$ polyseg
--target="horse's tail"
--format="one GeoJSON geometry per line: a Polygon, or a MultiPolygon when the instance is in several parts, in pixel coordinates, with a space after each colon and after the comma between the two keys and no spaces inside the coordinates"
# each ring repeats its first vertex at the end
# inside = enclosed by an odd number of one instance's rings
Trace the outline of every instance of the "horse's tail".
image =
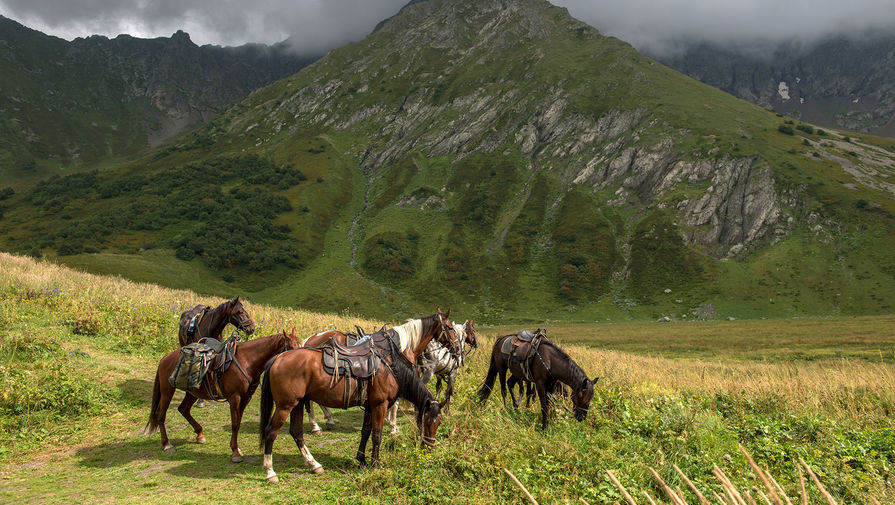
{"type": "Polygon", "coordinates": [[[260,412],[259,431],[259,448],[263,451],[264,447],[264,443],[270,430],[273,407],[274,403],[270,381],[270,369],[268,368],[263,375],[261,387],[260,412]]]}
{"type": "Polygon", "coordinates": [[[148,436],[153,435],[159,428],[157,412],[160,402],[161,395],[160,388],[159,375],[157,370],[154,382],[152,397],[151,408],[148,421],[142,432],[143,435],[148,436]]]}
{"type": "Polygon", "coordinates": [[[478,397],[480,401],[486,401],[492,390],[497,374],[497,366],[493,352],[492,354],[487,375],[483,384],[478,391],[478,397]]]}

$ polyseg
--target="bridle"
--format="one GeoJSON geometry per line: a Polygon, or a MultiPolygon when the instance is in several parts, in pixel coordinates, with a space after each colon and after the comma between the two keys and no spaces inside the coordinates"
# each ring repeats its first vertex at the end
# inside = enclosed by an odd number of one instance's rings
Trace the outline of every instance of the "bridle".
{"type": "Polygon", "coordinates": [[[452,356],[459,359],[462,352],[462,347],[453,328],[449,329],[447,328],[446,319],[443,315],[439,314],[438,316],[440,325],[440,333],[437,340],[448,348],[452,356]],[[449,337],[453,331],[453,338],[449,337]]]}
{"type": "Polygon", "coordinates": [[[231,313],[227,321],[232,324],[240,330],[246,332],[248,327],[255,324],[251,317],[242,318],[239,313],[231,313]]]}

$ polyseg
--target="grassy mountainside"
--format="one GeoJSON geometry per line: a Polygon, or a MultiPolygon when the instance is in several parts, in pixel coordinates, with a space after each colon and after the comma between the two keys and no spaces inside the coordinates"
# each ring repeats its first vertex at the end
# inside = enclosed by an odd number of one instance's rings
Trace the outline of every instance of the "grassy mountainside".
{"type": "MultiPolygon", "coordinates": [[[[53,256],[69,264],[207,292],[240,289],[265,302],[327,310],[349,307],[372,315],[407,315],[437,303],[476,312],[492,322],[510,318],[699,318],[888,313],[895,293],[892,199],[893,140],[820,130],[776,115],[680,75],[570,17],[566,11],[539,0],[434,0],[411,3],[362,41],[335,50],[297,74],[258,91],[193,134],[152,155],[100,174],[88,189],[41,200],[42,185],[8,200],[1,223],[6,249],[53,256]],[[170,219],[150,227],[122,219],[90,237],[68,231],[83,220],[129,208],[160,187],[158,177],[223,164],[233,173],[196,179],[165,206],[201,206],[199,218],[174,210],[170,219]],[[244,250],[243,221],[226,221],[233,231],[208,229],[216,205],[232,206],[245,186],[270,201],[288,199],[289,206],[264,205],[263,223],[246,225],[268,238],[256,251],[244,250]],[[253,183],[236,172],[245,158],[281,170],[299,170],[307,179],[287,187],[253,183]],[[192,244],[217,233],[214,250],[192,244]],[[132,188],[109,197],[99,187],[132,188]]],[[[47,184],[62,188],[77,185],[73,178],[47,184]]]]}
{"type": "MultiPolygon", "coordinates": [[[[381,467],[362,470],[351,458],[357,447],[362,416],[360,410],[336,411],[337,429],[304,440],[327,471],[323,476],[311,475],[285,429],[274,446],[274,464],[282,481],[277,487],[265,483],[257,444],[257,399],[248,406],[240,434],[245,463],[229,463],[229,414],[225,403],[193,411],[207,434],[208,444],[195,444],[193,432],[173,407],[168,414],[169,433],[178,451],[171,456],[162,451],[158,436],[139,436],[148,415],[155,364],[174,344],[179,310],[200,302],[213,304],[219,301],[187,292],[76,272],[48,263],[0,253],[0,500],[5,502],[158,503],[265,503],[297,500],[303,503],[522,503],[525,498],[501,470],[512,470],[541,503],[613,504],[623,498],[604,472],[611,469],[629,489],[664,495],[647,470],[653,466],[672,487],[687,488],[673,468],[679,466],[705,494],[723,491],[711,471],[716,463],[738,488],[755,496],[761,487],[736,447],[740,442],[792,497],[798,496],[797,458],[804,458],[840,503],[868,503],[870,495],[887,504],[895,498],[890,481],[893,464],[895,352],[892,317],[847,318],[666,324],[632,323],[548,327],[548,331],[591,376],[600,376],[587,419],[579,424],[563,407],[557,407],[548,430],[541,433],[536,409],[502,409],[497,391],[482,405],[473,399],[485,374],[492,338],[514,328],[481,328],[483,347],[461,371],[452,408],[439,429],[437,447],[421,452],[412,409],[404,408],[399,418],[402,434],[384,437],[381,467]]],[[[340,315],[311,313],[246,303],[264,335],[295,326],[300,335],[359,323],[369,328],[383,323],[340,315]]],[[[826,503],[809,481],[809,503],[826,503]]],[[[689,503],[698,503],[688,489],[684,494],[689,503]]]]}
{"type": "Polygon", "coordinates": [[[71,42],[30,29],[0,15],[0,58],[3,62],[0,85],[0,184],[25,188],[41,177],[59,172],[60,168],[82,168],[120,159],[154,146],[196,124],[206,121],[253,90],[294,72],[316,58],[296,56],[285,46],[248,45],[232,48],[194,45],[186,33],[178,32],[170,38],[140,39],[124,35],[111,39],[101,36],[75,39],[71,42]]]}

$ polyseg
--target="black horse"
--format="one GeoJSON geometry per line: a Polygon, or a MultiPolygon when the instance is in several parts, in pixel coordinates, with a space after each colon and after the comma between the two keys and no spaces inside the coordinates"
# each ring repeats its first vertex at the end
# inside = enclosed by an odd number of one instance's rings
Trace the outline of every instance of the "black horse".
{"type": "Polygon", "coordinates": [[[534,335],[524,331],[519,335],[509,335],[498,338],[494,344],[488,372],[484,383],[478,391],[480,401],[486,401],[492,390],[495,379],[499,374],[503,403],[506,408],[506,388],[509,386],[514,407],[518,408],[518,401],[514,392],[514,386],[521,381],[530,381],[534,383],[541,404],[542,420],[542,429],[546,430],[548,423],[548,413],[550,401],[550,393],[554,391],[558,381],[572,388],[571,396],[576,420],[583,421],[586,417],[594,392],[594,388],[597,378],[589,379],[586,374],[566,353],[539,331],[534,335]],[[511,373],[509,381],[505,380],[507,371],[511,373]]]}

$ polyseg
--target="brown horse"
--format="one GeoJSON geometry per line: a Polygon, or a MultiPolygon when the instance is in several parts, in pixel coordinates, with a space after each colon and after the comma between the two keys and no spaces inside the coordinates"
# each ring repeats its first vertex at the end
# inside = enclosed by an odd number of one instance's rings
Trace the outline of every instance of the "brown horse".
{"type": "MultiPolygon", "coordinates": [[[[583,370],[560,348],[544,337],[534,353],[528,365],[540,400],[542,417],[541,422],[542,429],[547,430],[550,395],[555,389],[556,382],[560,382],[569,386],[572,390],[571,397],[574,407],[574,414],[577,421],[583,421],[586,417],[594,392],[594,385],[598,378],[589,379],[583,370]]],[[[480,401],[486,401],[494,385],[495,377],[499,375],[504,408],[506,408],[506,390],[509,386],[514,407],[519,407],[514,391],[516,383],[526,378],[520,362],[505,358],[502,349],[503,343],[517,335],[507,335],[497,339],[494,344],[488,372],[484,383],[479,390],[478,394],[480,401]],[[511,373],[510,380],[506,381],[506,371],[511,373]]]]}
{"type": "MultiPolygon", "coordinates": [[[[277,484],[278,478],[272,467],[272,448],[279,431],[289,416],[290,432],[306,462],[316,474],[323,473],[323,467],[315,459],[303,441],[303,408],[310,401],[332,407],[345,407],[345,377],[333,377],[325,372],[322,362],[322,349],[297,349],[278,356],[264,376],[261,388],[260,442],[264,452],[263,464],[267,481],[277,484]]],[[[366,464],[365,448],[372,433],[372,465],[378,465],[382,428],[388,406],[396,402],[399,396],[413,403],[417,410],[417,424],[420,429],[422,444],[430,447],[434,445],[437,429],[441,422],[440,406],[414,373],[411,363],[407,362],[392,343],[390,352],[386,352],[378,345],[371,348],[382,360],[379,371],[367,380],[366,395],[360,394],[357,380],[349,384],[349,406],[364,405],[364,422],[356,458],[362,465],[366,464]]]]}
{"type": "Polygon", "coordinates": [[[435,398],[439,399],[443,381],[447,385],[444,404],[444,410],[447,414],[454,388],[454,384],[459,374],[460,368],[472,354],[466,352],[465,346],[469,345],[474,351],[478,346],[477,334],[473,321],[468,320],[462,325],[452,324],[460,344],[460,355],[451,352],[438,341],[432,340],[424,351],[417,359],[417,363],[423,383],[428,384],[434,374],[436,378],[435,398]]]}
{"type": "MultiPolygon", "coordinates": [[[[418,319],[410,320],[406,323],[388,330],[398,348],[408,359],[411,363],[415,363],[417,358],[426,348],[431,341],[437,341],[449,349],[453,355],[459,355],[461,346],[453,326],[449,319],[450,310],[443,314],[439,307],[434,315],[418,319]]],[[[341,344],[346,345],[347,335],[336,330],[331,330],[318,333],[306,339],[302,344],[306,347],[312,347],[326,344],[333,338],[341,344]]],[[[320,433],[321,429],[317,423],[313,408],[309,402],[308,407],[308,415],[312,433],[320,433]]],[[[393,434],[397,432],[397,403],[389,411],[388,419],[393,434]]],[[[327,429],[331,429],[335,426],[332,413],[326,406],[322,406],[326,422],[327,429]]]]}
{"type": "Polygon", "coordinates": [[[238,297],[233,300],[224,302],[212,309],[203,305],[199,305],[181,314],[178,335],[181,348],[203,338],[212,338],[220,340],[224,329],[228,324],[232,324],[237,328],[250,336],[255,330],[255,323],[243,307],[241,299],[238,297]]]}
{"type": "MultiPolygon", "coordinates": [[[[278,354],[301,346],[294,327],[291,334],[281,333],[236,344],[234,362],[220,377],[219,384],[222,395],[229,402],[231,417],[231,461],[236,462],[242,461],[243,455],[238,446],[238,434],[243,413],[257,387],[266,363],[278,354]]],[[[152,405],[148,422],[143,431],[144,435],[150,435],[159,430],[161,434],[161,442],[164,450],[169,453],[175,452],[174,446],[169,442],[165,425],[166,414],[175,390],[168,380],[183,353],[178,349],[163,357],[158,366],[153,388],[152,405]]],[[[190,410],[197,399],[214,399],[207,380],[203,380],[201,387],[197,390],[187,393],[177,409],[193,428],[197,436],[196,441],[204,444],[206,440],[202,427],[192,416],[190,410]]]]}

